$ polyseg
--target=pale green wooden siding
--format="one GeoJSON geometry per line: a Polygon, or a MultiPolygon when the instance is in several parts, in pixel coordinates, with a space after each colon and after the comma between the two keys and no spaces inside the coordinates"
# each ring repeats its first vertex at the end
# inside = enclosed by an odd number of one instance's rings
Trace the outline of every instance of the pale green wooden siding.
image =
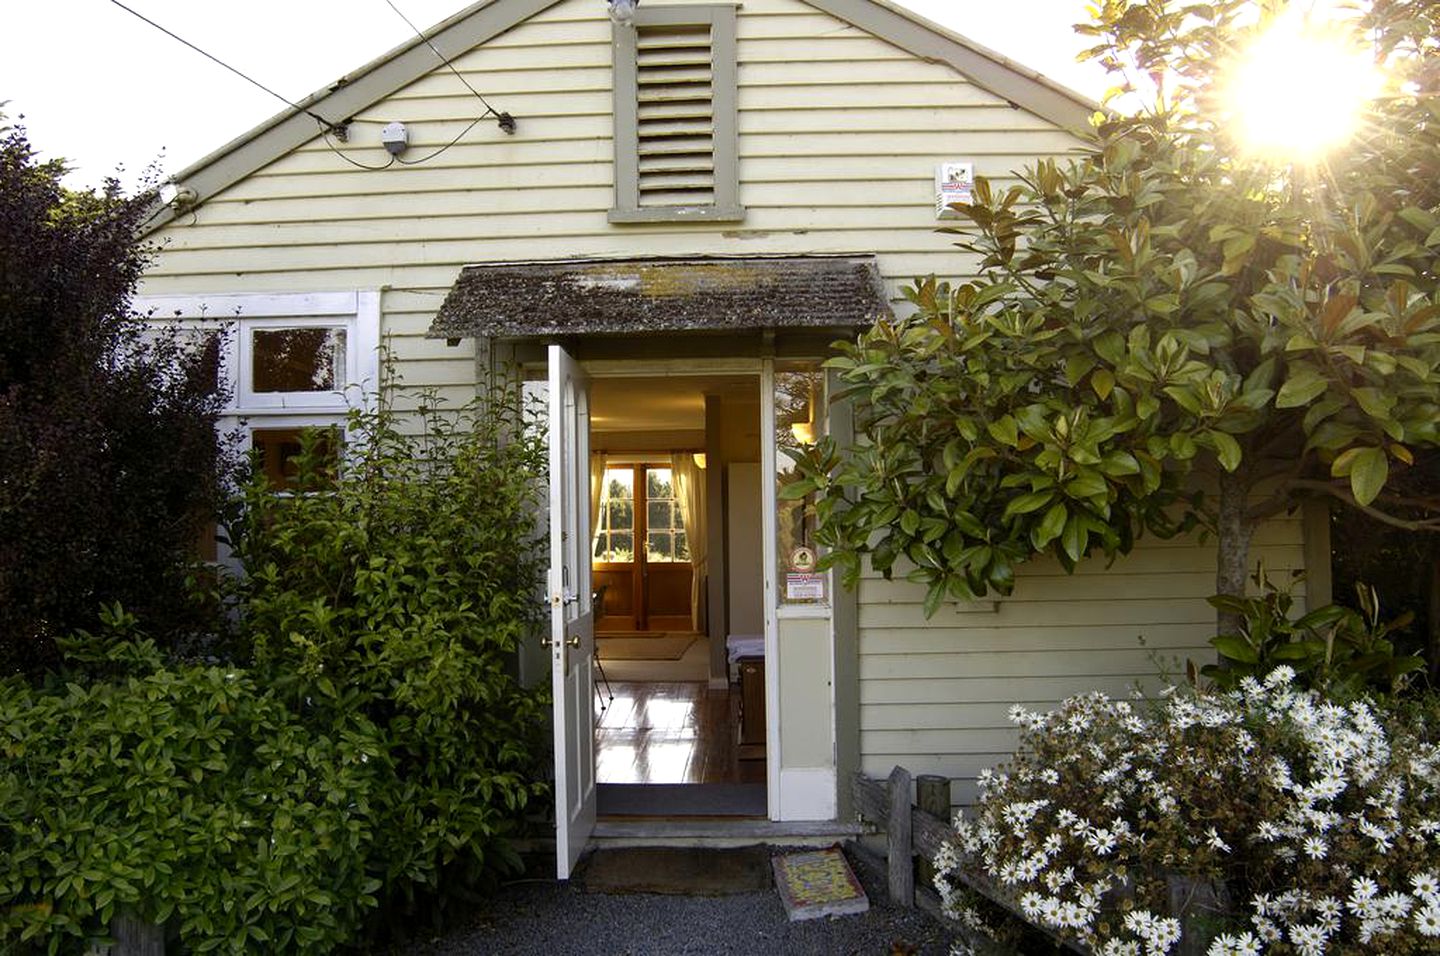
{"type": "MultiPolygon", "coordinates": [[[[1032,709],[1050,708],[1068,696],[1096,690],[1123,696],[1140,684],[1153,691],[1160,686],[1163,667],[1175,682],[1183,679],[1186,658],[1205,664],[1213,659],[1214,611],[1204,599],[1214,592],[1215,547],[1192,538],[1163,541],[1147,538],[1128,556],[1107,567],[1103,560],[1085,562],[1070,576],[1051,560],[1021,567],[1012,596],[971,606],[948,605],[927,621],[920,610],[923,588],[903,581],[866,577],[860,587],[861,766],[870,775],[884,777],[896,763],[916,772],[951,776],[956,803],[973,803],[977,773],[1006,759],[1017,737],[1005,713],[1016,702],[1032,709]]],[[[1275,519],[1259,531],[1252,552],[1277,582],[1303,566],[1300,519],[1275,519]]]]}
{"type": "MultiPolygon", "coordinates": [[[[1000,177],[1040,155],[1077,150],[1073,137],[967,82],[943,65],[926,62],[795,0],[755,0],[741,6],[738,24],[741,200],[748,209],[743,224],[613,225],[605,221],[611,202],[610,24],[601,0],[569,0],[455,60],[470,83],[520,122],[513,138],[482,122],[451,149],[422,165],[369,172],[350,167],[318,138],[232,187],[159,233],[164,250],[144,289],[151,294],[386,288],[381,309],[405,379],[463,397],[474,382],[470,345],[454,348],[422,338],[434,312],[463,264],[492,261],[649,254],[875,252],[890,285],[930,272],[955,275],[968,267],[933,228],[933,166],[944,158],[974,159],[978,173],[1000,177]]],[[[370,165],[384,160],[377,138],[382,124],[401,119],[411,130],[410,161],[449,141],[475,116],[480,104],[443,68],[357,115],[348,154],[370,165]]]]}
{"type": "MultiPolygon", "coordinates": [[[[520,122],[513,138],[483,122],[452,148],[422,165],[368,173],[347,164],[318,138],[220,194],[156,235],[164,249],[143,290],[152,295],[383,288],[383,323],[408,383],[439,386],[451,398],[467,398],[474,384],[472,349],[423,338],[435,312],[461,267],[469,263],[592,256],[874,252],[894,296],[902,282],[920,274],[963,275],[971,265],[933,230],[933,167],[943,159],[973,159],[978,174],[1000,179],[1039,156],[1075,154],[1079,141],[933,63],[926,62],[795,0],[748,0],[739,10],[740,199],[748,210],[744,223],[611,225],[610,27],[601,0],[568,0],[456,60],[467,79],[520,122]]],[[[1149,542],[1109,570],[1095,562],[1071,577],[1046,564],[1023,569],[1015,593],[993,610],[944,611],[926,622],[914,586],[867,579],[860,590],[862,758],[866,771],[883,776],[895,763],[956,778],[958,799],[971,800],[975,773],[1002,758],[1015,738],[1003,715],[1013,701],[1039,707],[1096,687],[1118,693],[1156,673],[1135,636],[1166,655],[1205,655],[1214,553],[1191,542],[1149,542]]],[[[451,140],[480,107],[454,76],[439,70],[357,115],[349,155],[368,164],[380,161],[379,128],[394,119],[410,126],[412,161],[451,140]]],[[[1300,566],[1299,522],[1280,520],[1264,532],[1257,552],[1276,570],[1300,566]]]]}

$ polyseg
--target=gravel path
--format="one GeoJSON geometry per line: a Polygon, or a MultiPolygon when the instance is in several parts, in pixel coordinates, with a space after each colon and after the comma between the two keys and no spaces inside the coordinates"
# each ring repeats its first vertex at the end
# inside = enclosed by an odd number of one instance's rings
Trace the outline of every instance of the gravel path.
{"type": "Polygon", "coordinates": [[[588,893],[574,884],[539,881],[511,885],[482,907],[469,925],[440,940],[410,951],[435,956],[469,956],[511,954],[550,956],[642,956],[678,954],[825,954],[924,954],[948,954],[953,938],[941,924],[916,910],[899,910],[888,905],[880,875],[850,856],[871,901],[871,909],[863,914],[790,923],[776,891],[716,897],[687,897],[640,894],[620,895],[588,893]]]}

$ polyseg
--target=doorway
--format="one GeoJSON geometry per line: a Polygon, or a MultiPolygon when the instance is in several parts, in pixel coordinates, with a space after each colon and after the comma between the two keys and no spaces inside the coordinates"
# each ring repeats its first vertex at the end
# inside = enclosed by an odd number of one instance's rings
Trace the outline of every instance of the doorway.
{"type": "Polygon", "coordinates": [[[738,681],[740,671],[726,651],[735,599],[757,603],[740,617],[758,620],[761,570],[757,556],[761,517],[758,496],[739,492],[736,475],[758,473],[760,378],[754,375],[595,376],[591,382],[591,471],[594,523],[591,570],[596,614],[596,776],[601,816],[766,816],[765,749],[752,743],[763,700],[752,693],[748,716],[738,681]],[[736,541],[736,527],[753,531],[754,543],[736,541]],[[747,715],[751,729],[751,745],[741,747],[747,715]]]}

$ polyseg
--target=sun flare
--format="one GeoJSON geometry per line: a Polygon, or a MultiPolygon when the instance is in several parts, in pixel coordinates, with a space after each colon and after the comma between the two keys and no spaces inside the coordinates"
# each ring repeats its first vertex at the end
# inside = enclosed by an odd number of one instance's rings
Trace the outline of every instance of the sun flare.
{"type": "Polygon", "coordinates": [[[1380,91],[1380,74],[1370,53],[1344,22],[1315,23],[1298,16],[1281,16],[1243,51],[1231,69],[1225,89],[1226,107],[1235,120],[1239,141],[1251,150],[1278,159],[1313,163],[1350,137],[1358,127],[1365,104],[1380,91]]]}

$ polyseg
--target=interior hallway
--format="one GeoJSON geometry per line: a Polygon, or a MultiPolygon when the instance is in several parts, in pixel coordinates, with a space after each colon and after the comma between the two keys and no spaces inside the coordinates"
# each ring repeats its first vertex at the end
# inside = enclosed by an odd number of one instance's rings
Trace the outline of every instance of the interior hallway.
{"type": "Polygon", "coordinates": [[[702,682],[646,682],[612,681],[614,700],[598,718],[596,733],[597,782],[607,784],[765,783],[764,759],[739,759],[736,739],[739,717],[738,695],[726,690],[709,690],[702,682]]]}

